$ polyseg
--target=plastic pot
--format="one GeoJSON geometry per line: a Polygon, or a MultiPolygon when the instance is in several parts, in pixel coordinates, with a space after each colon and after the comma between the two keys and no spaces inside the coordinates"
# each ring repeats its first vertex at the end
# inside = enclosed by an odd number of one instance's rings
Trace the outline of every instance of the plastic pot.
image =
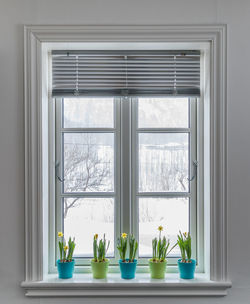
{"type": "Polygon", "coordinates": [[[72,261],[68,262],[63,262],[59,260],[57,260],[57,263],[58,275],[60,279],[67,279],[72,278],[74,271],[75,260],[73,259],[72,261]]]}
{"type": "Polygon", "coordinates": [[[178,261],[178,265],[180,276],[180,278],[185,279],[193,279],[194,277],[195,270],[196,264],[196,260],[192,259],[191,258],[191,262],[185,263],[180,259],[178,261]]]}
{"type": "Polygon", "coordinates": [[[126,259],[126,262],[123,262],[120,258],[119,263],[121,275],[121,278],[126,279],[134,279],[135,277],[137,262],[137,261],[135,258],[133,262],[129,262],[128,263],[129,259],[126,259]]]}
{"type": "Polygon", "coordinates": [[[149,260],[149,265],[151,277],[153,279],[164,279],[165,277],[167,262],[166,260],[162,262],[155,262],[151,260],[149,260]]]}
{"type": "Polygon", "coordinates": [[[92,270],[93,278],[98,279],[105,279],[107,277],[108,269],[108,268],[110,261],[108,260],[103,261],[99,262],[100,261],[95,262],[93,259],[91,262],[91,266],[92,270]]]}

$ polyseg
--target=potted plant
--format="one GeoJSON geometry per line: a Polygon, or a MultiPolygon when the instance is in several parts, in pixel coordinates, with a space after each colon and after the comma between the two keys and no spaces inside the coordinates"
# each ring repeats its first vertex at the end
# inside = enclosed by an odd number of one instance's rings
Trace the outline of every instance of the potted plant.
{"type": "Polygon", "coordinates": [[[75,243],[75,239],[71,240],[71,236],[68,241],[68,245],[66,245],[66,243],[63,237],[63,233],[62,232],[58,232],[58,237],[59,239],[58,243],[59,247],[60,259],[57,260],[57,266],[59,278],[64,279],[72,278],[74,270],[75,260],[72,258],[76,244],[75,243]]]}
{"type": "Polygon", "coordinates": [[[101,238],[98,245],[98,234],[94,234],[93,245],[93,253],[94,257],[91,261],[91,265],[93,276],[93,278],[98,279],[105,279],[107,276],[108,271],[109,261],[106,257],[107,252],[109,247],[110,241],[107,242],[105,238],[105,233],[102,240],[101,238]]]}
{"type": "Polygon", "coordinates": [[[159,233],[159,238],[154,238],[152,241],[152,257],[149,261],[149,265],[151,277],[153,279],[164,279],[166,270],[167,262],[166,258],[168,255],[177,244],[176,244],[168,251],[170,245],[170,241],[166,239],[166,237],[161,238],[161,232],[163,231],[163,227],[159,225],[158,229],[159,233]]]}
{"type": "Polygon", "coordinates": [[[178,238],[177,242],[179,246],[181,253],[181,259],[178,260],[178,265],[180,276],[180,278],[185,279],[193,279],[194,277],[196,262],[194,259],[191,259],[191,252],[192,254],[191,247],[191,238],[190,233],[181,233],[181,231],[180,231],[178,236],[176,237],[178,238]]]}
{"type": "Polygon", "coordinates": [[[120,268],[121,276],[124,279],[133,279],[135,276],[136,268],[137,264],[137,260],[135,259],[138,247],[138,243],[135,239],[135,238],[132,234],[128,236],[126,233],[122,233],[120,238],[118,238],[118,241],[117,248],[119,252],[120,256],[119,264],[120,268]],[[128,243],[129,245],[129,256],[127,259],[126,256],[127,250],[128,248],[128,243]]]}

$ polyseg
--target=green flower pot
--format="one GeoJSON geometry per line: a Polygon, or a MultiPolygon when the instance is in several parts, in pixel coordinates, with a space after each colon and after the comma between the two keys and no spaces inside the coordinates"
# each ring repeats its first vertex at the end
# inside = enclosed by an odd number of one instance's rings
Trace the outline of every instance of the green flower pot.
{"type": "Polygon", "coordinates": [[[105,260],[104,262],[96,262],[93,260],[91,260],[91,266],[94,280],[95,279],[105,279],[107,276],[108,271],[108,267],[110,262],[109,260],[105,260]]]}
{"type": "Polygon", "coordinates": [[[161,262],[154,262],[151,260],[149,260],[149,265],[151,277],[153,279],[164,279],[165,277],[166,268],[167,264],[167,261],[161,262]]]}

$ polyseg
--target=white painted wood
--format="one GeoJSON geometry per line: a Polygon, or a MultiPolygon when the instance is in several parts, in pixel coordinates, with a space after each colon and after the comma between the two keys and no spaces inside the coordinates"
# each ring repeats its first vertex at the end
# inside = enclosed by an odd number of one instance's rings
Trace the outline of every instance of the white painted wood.
{"type": "Polygon", "coordinates": [[[47,280],[35,282],[23,282],[22,285],[26,292],[26,296],[33,297],[62,297],[130,297],[147,296],[151,297],[174,296],[222,296],[226,295],[226,289],[231,286],[231,282],[216,282],[208,280],[202,275],[197,276],[194,280],[182,280],[178,278],[178,274],[168,274],[165,280],[151,280],[149,274],[137,274],[136,279],[130,280],[124,280],[120,278],[120,274],[109,274],[107,280],[98,280],[92,279],[92,274],[78,275],[75,274],[73,279],[66,280],[58,279],[56,275],[52,275],[47,278],[47,280]]]}
{"type": "MultiPolygon", "coordinates": [[[[42,46],[47,43],[66,42],[113,42],[182,43],[209,43],[210,47],[211,76],[210,89],[210,181],[211,188],[210,193],[210,279],[217,282],[203,288],[199,285],[195,286],[184,285],[179,282],[164,287],[163,296],[178,294],[203,295],[220,295],[225,294],[225,289],[229,287],[227,272],[227,154],[226,147],[227,143],[226,68],[226,25],[211,25],[137,26],[25,26],[24,60],[25,78],[24,88],[25,94],[25,240],[25,260],[26,264],[25,281],[22,286],[28,290],[27,295],[32,295],[42,296],[42,290],[47,289],[47,296],[56,296],[61,291],[70,296],[76,295],[81,296],[89,294],[74,284],[68,292],[66,288],[62,289],[57,286],[48,285],[43,289],[32,290],[33,282],[42,280],[44,276],[43,271],[44,260],[43,253],[43,203],[44,193],[42,167],[43,169],[43,156],[42,103],[46,100],[42,90],[42,71],[41,67],[42,57],[42,46]]],[[[131,285],[131,296],[146,295],[150,290],[150,283],[136,290],[136,285],[131,285]]],[[[119,289],[112,289],[108,292],[108,296],[117,295],[124,296],[125,292],[123,286],[119,289]]],[[[98,289],[95,284],[91,284],[94,291],[98,294],[98,289]]],[[[155,292],[155,296],[159,293],[155,292]]]]}

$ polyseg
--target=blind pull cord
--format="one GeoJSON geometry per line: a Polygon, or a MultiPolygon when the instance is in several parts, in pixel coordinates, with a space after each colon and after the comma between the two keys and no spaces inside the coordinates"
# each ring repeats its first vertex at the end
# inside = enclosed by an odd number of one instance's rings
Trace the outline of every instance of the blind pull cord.
{"type": "Polygon", "coordinates": [[[173,93],[175,97],[177,94],[176,81],[177,83],[176,74],[177,76],[176,69],[176,55],[174,55],[174,89],[173,93]]]}
{"type": "Polygon", "coordinates": [[[128,88],[128,74],[127,59],[127,55],[124,56],[125,64],[125,88],[122,92],[123,96],[124,96],[124,100],[128,100],[128,93],[129,95],[128,88]]]}
{"type": "Polygon", "coordinates": [[[76,55],[76,87],[74,92],[74,96],[79,96],[79,77],[78,73],[79,75],[78,66],[79,62],[78,61],[78,55],[76,55]]]}

